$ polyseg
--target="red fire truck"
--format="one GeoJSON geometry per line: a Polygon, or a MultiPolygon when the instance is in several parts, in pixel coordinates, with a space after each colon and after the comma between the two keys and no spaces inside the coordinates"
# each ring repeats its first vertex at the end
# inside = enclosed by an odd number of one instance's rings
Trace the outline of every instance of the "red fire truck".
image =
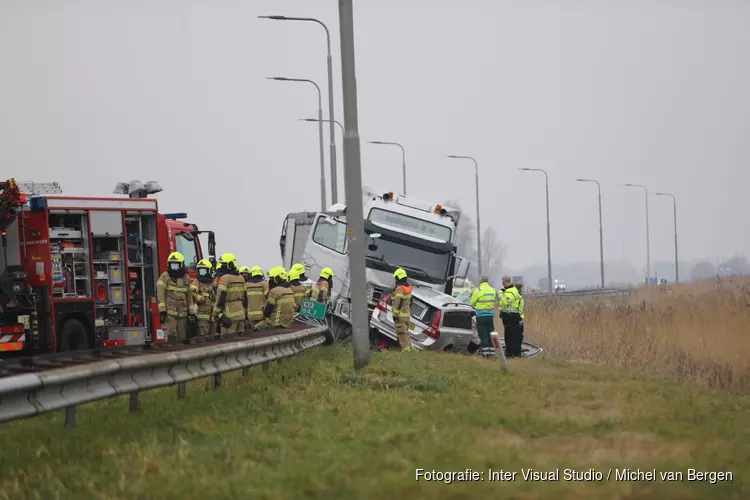
{"type": "Polygon", "coordinates": [[[58,184],[17,183],[12,179],[0,184],[0,228],[2,239],[0,262],[0,357],[9,352],[29,354],[54,351],[84,350],[92,348],[164,342],[164,334],[161,328],[156,300],[156,283],[160,274],[166,270],[168,254],[176,250],[183,254],[190,273],[194,276],[196,263],[204,257],[198,234],[207,233],[210,258],[215,262],[215,242],[213,232],[199,231],[196,225],[181,221],[188,214],[160,214],[156,199],[144,197],[102,198],[57,196],[61,191],[58,184]]]}

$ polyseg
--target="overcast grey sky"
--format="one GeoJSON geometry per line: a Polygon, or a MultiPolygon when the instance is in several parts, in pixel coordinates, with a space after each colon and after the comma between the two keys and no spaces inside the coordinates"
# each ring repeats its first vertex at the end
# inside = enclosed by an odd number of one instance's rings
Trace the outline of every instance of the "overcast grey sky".
{"type": "MultiPolygon", "coordinates": [[[[681,258],[715,258],[750,252],[750,234],[747,230],[750,133],[750,2],[725,0],[702,1],[412,0],[355,1],[356,64],[364,183],[383,190],[400,191],[400,152],[394,148],[364,144],[366,140],[399,141],[407,148],[409,194],[432,202],[458,198],[467,214],[474,218],[474,177],[471,163],[442,159],[443,154],[473,155],[480,164],[482,223],[496,228],[508,248],[507,269],[547,262],[543,175],[516,171],[520,167],[545,168],[550,176],[553,262],[568,263],[599,259],[596,186],[572,182],[574,177],[590,177],[602,181],[606,256],[645,266],[644,198],[642,191],[619,186],[627,181],[677,195],[681,258]]],[[[317,97],[312,85],[266,81],[265,76],[312,78],[322,86],[327,117],[325,39],[323,30],[315,24],[258,20],[257,15],[274,14],[317,17],[332,31],[336,118],[343,121],[336,0],[279,1],[263,0],[0,0],[0,162],[5,174],[21,180],[58,181],[68,195],[108,196],[117,180],[158,180],[166,190],[158,196],[162,211],[186,211],[200,227],[216,229],[219,251],[233,251],[244,265],[278,265],[280,227],[287,212],[319,209],[319,166],[317,125],[296,120],[317,115],[317,97]]],[[[650,198],[652,261],[673,259],[671,199],[650,198]]]]}

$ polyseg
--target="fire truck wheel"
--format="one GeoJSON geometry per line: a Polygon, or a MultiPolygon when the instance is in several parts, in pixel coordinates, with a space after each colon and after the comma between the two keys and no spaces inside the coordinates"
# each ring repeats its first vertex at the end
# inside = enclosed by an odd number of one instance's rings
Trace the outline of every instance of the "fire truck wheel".
{"type": "Polygon", "coordinates": [[[89,338],[88,333],[83,323],[76,319],[71,318],[66,321],[63,326],[60,337],[60,351],[76,351],[89,349],[89,338]]]}

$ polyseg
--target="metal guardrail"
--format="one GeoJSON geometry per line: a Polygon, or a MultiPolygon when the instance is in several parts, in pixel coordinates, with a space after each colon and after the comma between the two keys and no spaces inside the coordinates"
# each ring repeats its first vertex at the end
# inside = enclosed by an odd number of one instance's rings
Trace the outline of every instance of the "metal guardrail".
{"type": "Polygon", "coordinates": [[[185,397],[187,381],[214,376],[213,390],[221,388],[221,374],[242,369],[242,376],[248,376],[250,367],[261,364],[266,372],[269,362],[293,356],[303,351],[328,342],[328,327],[315,327],[296,332],[255,339],[242,340],[225,344],[193,348],[180,351],[114,360],[101,361],[36,373],[17,375],[0,379],[0,422],[36,416],[44,413],[65,409],[65,428],[73,428],[76,424],[76,407],[80,405],[126,394],[130,396],[130,412],[140,409],[139,397],[141,392],[177,384],[177,398],[185,397]]]}
{"type": "MultiPolygon", "coordinates": [[[[627,296],[632,294],[634,290],[630,288],[624,289],[604,289],[563,292],[556,292],[552,294],[552,299],[571,299],[588,297],[627,296]]],[[[525,294],[524,296],[528,298],[534,298],[547,299],[547,293],[535,293],[533,294],[525,294]]]]}

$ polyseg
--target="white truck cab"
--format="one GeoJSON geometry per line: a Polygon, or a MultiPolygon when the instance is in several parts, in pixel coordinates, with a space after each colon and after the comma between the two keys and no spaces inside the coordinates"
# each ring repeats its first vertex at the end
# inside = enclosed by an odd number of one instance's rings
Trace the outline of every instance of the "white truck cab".
{"type": "MultiPolygon", "coordinates": [[[[465,277],[468,272],[468,261],[456,255],[456,228],[461,212],[449,207],[428,204],[402,195],[395,197],[391,192],[379,194],[369,188],[363,188],[366,242],[365,246],[368,308],[372,311],[380,299],[394,288],[393,272],[398,268],[405,268],[413,285],[429,287],[450,294],[454,276],[465,277]]],[[[333,315],[348,323],[350,313],[348,244],[345,206],[338,203],[325,212],[288,214],[283,226],[280,243],[283,265],[287,268],[298,261],[308,269],[308,277],[314,280],[322,268],[331,267],[335,273],[332,290],[333,315]]]]}

